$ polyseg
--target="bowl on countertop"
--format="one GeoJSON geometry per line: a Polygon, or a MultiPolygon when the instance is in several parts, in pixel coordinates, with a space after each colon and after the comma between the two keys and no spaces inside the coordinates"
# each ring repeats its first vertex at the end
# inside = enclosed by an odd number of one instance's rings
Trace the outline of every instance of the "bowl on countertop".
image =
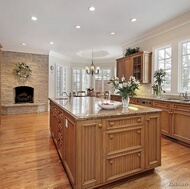
{"type": "Polygon", "coordinates": [[[108,110],[112,109],[116,109],[116,108],[123,103],[119,102],[99,102],[98,105],[103,109],[110,109],[108,110]]]}

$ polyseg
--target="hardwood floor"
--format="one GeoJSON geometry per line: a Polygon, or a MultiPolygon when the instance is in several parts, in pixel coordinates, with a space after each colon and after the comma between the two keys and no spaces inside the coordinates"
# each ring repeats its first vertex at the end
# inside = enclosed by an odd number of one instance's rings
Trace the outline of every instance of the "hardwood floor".
{"type": "MultiPolygon", "coordinates": [[[[43,189],[51,188],[62,189],[71,189],[67,176],[63,168],[56,150],[50,135],[48,124],[48,113],[41,113],[37,114],[13,115],[2,115],[2,125],[0,129],[0,189],[43,189]]],[[[129,178],[117,185],[108,187],[106,188],[119,189],[180,189],[190,189],[190,148],[178,144],[164,138],[162,138],[162,166],[156,168],[154,172],[150,172],[133,178],[129,178]]]]}

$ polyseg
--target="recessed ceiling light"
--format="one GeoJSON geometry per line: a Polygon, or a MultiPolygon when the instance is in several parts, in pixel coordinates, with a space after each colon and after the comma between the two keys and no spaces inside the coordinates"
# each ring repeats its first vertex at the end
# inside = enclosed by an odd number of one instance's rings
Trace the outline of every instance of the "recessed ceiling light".
{"type": "Polygon", "coordinates": [[[115,32],[112,32],[109,34],[114,35],[115,35],[115,32]]]}
{"type": "Polygon", "coordinates": [[[92,6],[90,7],[89,8],[90,11],[95,11],[95,7],[92,6]]]}
{"type": "Polygon", "coordinates": [[[51,40],[51,42],[48,43],[52,45],[54,44],[51,40]]]}
{"type": "Polygon", "coordinates": [[[131,18],[130,20],[131,22],[135,22],[136,20],[136,18],[131,18]]]}
{"type": "Polygon", "coordinates": [[[82,28],[78,25],[75,27],[78,29],[82,28]]]}
{"type": "Polygon", "coordinates": [[[25,43],[21,43],[21,45],[25,46],[27,44],[25,43]]]}
{"type": "Polygon", "coordinates": [[[37,19],[37,17],[33,16],[32,15],[31,20],[36,21],[37,19]]]}

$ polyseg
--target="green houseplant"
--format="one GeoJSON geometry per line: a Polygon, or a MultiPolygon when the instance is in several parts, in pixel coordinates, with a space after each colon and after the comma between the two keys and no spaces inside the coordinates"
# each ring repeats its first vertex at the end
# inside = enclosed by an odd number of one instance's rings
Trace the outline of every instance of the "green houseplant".
{"type": "Polygon", "coordinates": [[[140,48],[138,47],[134,48],[130,48],[130,47],[126,49],[125,57],[126,56],[128,56],[135,53],[140,52],[140,48]]]}

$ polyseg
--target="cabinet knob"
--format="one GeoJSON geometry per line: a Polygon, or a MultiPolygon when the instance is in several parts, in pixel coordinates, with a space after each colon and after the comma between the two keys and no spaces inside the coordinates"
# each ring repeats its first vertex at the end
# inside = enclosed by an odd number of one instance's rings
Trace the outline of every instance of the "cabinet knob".
{"type": "Polygon", "coordinates": [[[156,106],[158,103],[155,103],[156,106]]]}
{"type": "Polygon", "coordinates": [[[176,107],[178,106],[174,105],[175,108],[178,108],[176,107]]]}
{"type": "Polygon", "coordinates": [[[164,105],[167,107],[168,107],[168,104],[164,105]]]}
{"type": "Polygon", "coordinates": [[[141,157],[141,153],[136,154],[139,156],[137,157],[141,157]]]}
{"type": "Polygon", "coordinates": [[[138,130],[137,133],[140,134],[141,132],[141,130],[138,130]]]}
{"type": "Polygon", "coordinates": [[[150,121],[150,118],[149,117],[145,120],[150,121]]]}
{"type": "Polygon", "coordinates": [[[110,122],[110,126],[113,126],[114,124],[114,122],[110,122]]]}
{"type": "Polygon", "coordinates": [[[97,125],[100,127],[98,128],[102,128],[102,124],[97,125]]]}
{"type": "Polygon", "coordinates": [[[140,123],[141,121],[141,119],[138,119],[137,122],[140,123]]]}
{"type": "Polygon", "coordinates": [[[113,135],[111,135],[109,136],[111,140],[113,139],[113,135]]]}
{"type": "Polygon", "coordinates": [[[111,166],[113,164],[113,160],[111,160],[109,162],[111,166]]]}

